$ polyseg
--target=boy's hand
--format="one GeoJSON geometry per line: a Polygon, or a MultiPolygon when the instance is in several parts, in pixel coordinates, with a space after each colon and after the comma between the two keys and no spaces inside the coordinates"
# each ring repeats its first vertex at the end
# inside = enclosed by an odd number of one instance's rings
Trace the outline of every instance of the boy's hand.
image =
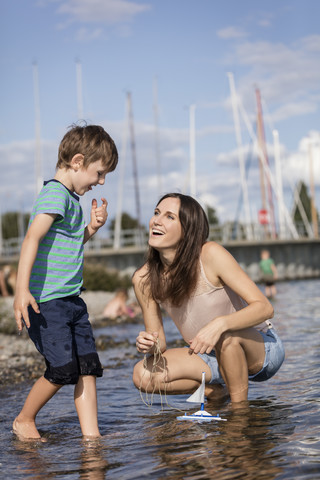
{"type": "Polygon", "coordinates": [[[28,312],[28,306],[31,305],[33,309],[36,313],[40,313],[39,307],[35,299],[30,292],[17,293],[14,300],[14,305],[13,305],[16,322],[19,332],[21,332],[23,328],[25,322],[27,328],[31,327],[30,326],[30,322],[28,312]]]}
{"type": "Polygon", "coordinates": [[[92,200],[91,214],[91,228],[96,231],[97,230],[102,226],[104,225],[106,221],[108,216],[107,207],[108,203],[106,199],[102,197],[101,200],[102,200],[102,204],[99,208],[98,206],[96,198],[92,200]]]}

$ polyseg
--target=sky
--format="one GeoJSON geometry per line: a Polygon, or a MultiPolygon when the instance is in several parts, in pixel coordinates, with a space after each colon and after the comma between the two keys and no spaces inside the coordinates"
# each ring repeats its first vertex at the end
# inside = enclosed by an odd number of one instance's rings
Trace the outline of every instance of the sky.
{"type": "MultiPolygon", "coordinates": [[[[160,195],[172,191],[193,194],[201,203],[215,209],[221,223],[235,219],[257,221],[259,211],[262,207],[257,139],[257,90],[260,94],[271,184],[276,187],[276,179],[282,178],[284,204],[289,213],[293,207],[293,189],[301,179],[309,186],[314,182],[316,207],[320,210],[320,2],[316,0],[271,0],[264,2],[248,0],[63,0],[0,0],[0,64],[1,68],[0,93],[0,209],[2,213],[17,210],[30,212],[37,190],[37,178],[49,179],[54,176],[59,143],[70,125],[80,120],[103,126],[115,141],[119,152],[119,163],[116,171],[107,175],[105,185],[98,187],[81,199],[86,215],[92,198],[107,197],[110,221],[120,209],[147,224],[160,195]],[[231,99],[230,78],[234,81],[239,123],[235,124],[231,99]],[[278,171],[275,163],[274,130],[279,133],[278,171]],[[190,179],[190,138],[194,146],[194,176],[190,179]],[[133,137],[128,119],[128,94],[131,98],[133,137]],[[36,170],[36,159],[40,160],[41,169],[36,170]],[[137,177],[132,164],[135,156],[137,177]],[[236,137],[236,125],[241,138],[236,137]]],[[[279,191],[273,190],[273,198],[276,217],[279,191]]]]}

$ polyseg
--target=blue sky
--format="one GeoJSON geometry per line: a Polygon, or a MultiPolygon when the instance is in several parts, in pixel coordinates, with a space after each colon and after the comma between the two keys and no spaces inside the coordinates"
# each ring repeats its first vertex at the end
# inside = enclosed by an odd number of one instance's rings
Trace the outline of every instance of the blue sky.
{"type": "MultiPolygon", "coordinates": [[[[81,69],[83,117],[90,123],[102,124],[115,140],[120,154],[119,169],[107,177],[106,186],[96,188],[93,196],[106,196],[109,202],[109,219],[116,214],[121,163],[125,162],[123,209],[132,215],[136,215],[131,149],[128,141],[126,158],[122,157],[125,126],[126,92],[131,91],[134,122],[142,221],[147,221],[160,194],[175,190],[189,194],[189,106],[195,104],[196,146],[196,196],[202,202],[215,208],[221,221],[234,220],[238,208],[241,191],[239,164],[227,73],[232,71],[239,99],[254,131],[256,127],[256,109],[255,88],[260,88],[270,169],[274,172],[272,129],[277,129],[279,133],[284,195],[288,211],[292,206],[292,188],[301,179],[310,182],[309,145],[311,139],[314,164],[313,176],[316,186],[316,203],[319,210],[320,156],[319,106],[320,102],[320,3],[316,0],[288,0],[261,2],[246,0],[135,0],[0,0],[1,9],[0,22],[1,107],[0,112],[0,204],[2,212],[19,209],[30,211],[35,194],[35,136],[34,61],[38,72],[40,108],[41,154],[44,179],[54,176],[58,145],[68,126],[78,120],[80,105],[77,95],[77,60],[81,69]],[[157,129],[155,129],[154,109],[157,104],[157,129]],[[160,163],[161,177],[156,174],[160,163]]],[[[254,221],[261,206],[258,162],[255,148],[242,117],[240,117],[244,158],[248,165],[247,182],[251,216],[254,221]]],[[[82,199],[85,210],[91,199],[82,199]]],[[[241,201],[240,218],[245,214],[241,201]]]]}

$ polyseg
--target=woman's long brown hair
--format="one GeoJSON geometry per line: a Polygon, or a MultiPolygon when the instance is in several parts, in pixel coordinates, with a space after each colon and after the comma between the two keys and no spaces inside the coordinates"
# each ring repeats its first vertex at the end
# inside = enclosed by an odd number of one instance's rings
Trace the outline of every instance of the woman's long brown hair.
{"type": "Polygon", "coordinates": [[[173,261],[166,273],[164,278],[164,267],[160,259],[159,251],[150,246],[147,258],[148,271],[144,279],[144,286],[148,286],[151,296],[159,302],[169,301],[175,306],[181,305],[182,301],[194,291],[196,285],[199,272],[199,260],[202,247],[208,238],[209,230],[208,220],[204,211],[200,204],[190,196],[185,195],[178,193],[168,193],[159,200],[157,207],[165,198],[177,198],[180,200],[179,217],[182,229],[182,237],[178,244],[176,253],[173,261]]]}

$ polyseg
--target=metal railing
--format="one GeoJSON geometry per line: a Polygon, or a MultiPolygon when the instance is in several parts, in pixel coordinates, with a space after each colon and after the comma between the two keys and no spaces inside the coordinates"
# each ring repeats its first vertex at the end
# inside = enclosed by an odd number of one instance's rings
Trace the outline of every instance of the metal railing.
{"type": "MultiPolygon", "coordinates": [[[[248,241],[261,242],[271,239],[266,234],[265,228],[259,224],[253,224],[250,226],[251,230],[251,238],[248,239],[247,234],[248,230],[244,224],[235,224],[231,221],[221,225],[214,225],[210,226],[209,240],[214,240],[220,243],[225,244],[238,241],[244,242],[248,241]]],[[[131,247],[142,248],[147,246],[148,240],[148,231],[145,229],[129,229],[121,231],[119,248],[124,249],[131,247]]],[[[114,232],[110,231],[108,237],[103,237],[98,234],[91,238],[85,245],[85,251],[97,251],[114,248],[114,232]]],[[[0,257],[10,259],[18,256],[20,252],[23,239],[22,237],[3,240],[0,246],[0,257]]],[[[302,225],[298,225],[297,230],[300,238],[308,238],[302,225]]],[[[288,234],[288,238],[281,240],[293,240],[288,234]]]]}

